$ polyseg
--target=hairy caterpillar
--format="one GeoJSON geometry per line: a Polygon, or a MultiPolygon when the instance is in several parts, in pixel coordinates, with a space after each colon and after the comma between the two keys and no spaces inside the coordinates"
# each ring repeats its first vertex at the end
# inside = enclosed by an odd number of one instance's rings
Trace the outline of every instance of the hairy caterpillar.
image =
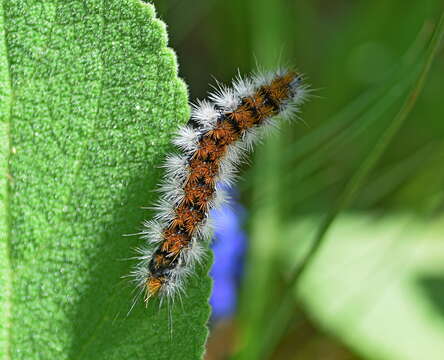
{"type": "Polygon", "coordinates": [[[171,298],[184,291],[184,280],[192,273],[195,263],[201,261],[203,254],[203,242],[211,238],[211,227],[208,219],[209,211],[217,206],[224,199],[223,186],[231,185],[236,174],[237,167],[245,153],[249,151],[264,130],[276,124],[275,117],[289,118],[298,111],[298,107],[306,97],[307,89],[302,83],[302,76],[296,72],[288,69],[281,69],[263,74],[257,74],[245,79],[239,77],[234,80],[231,88],[221,86],[209,96],[209,100],[199,101],[194,105],[190,121],[180,129],[173,142],[180,149],[180,154],[170,154],[165,161],[165,176],[160,187],[161,197],[154,208],[156,212],[154,219],[144,223],[143,236],[147,241],[147,246],[139,249],[139,263],[132,273],[138,286],[145,294],[145,302],[155,296],[171,298]]]}

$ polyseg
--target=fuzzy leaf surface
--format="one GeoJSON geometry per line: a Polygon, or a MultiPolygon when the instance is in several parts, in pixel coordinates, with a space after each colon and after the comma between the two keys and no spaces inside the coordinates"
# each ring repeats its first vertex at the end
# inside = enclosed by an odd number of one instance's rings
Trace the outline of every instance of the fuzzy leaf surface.
{"type": "Polygon", "coordinates": [[[134,0],[74,0],[70,1],[2,0],[0,8],[0,339],[0,359],[200,359],[207,334],[206,322],[209,315],[208,299],[211,281],[206,275],[209,261],[198,269],[198,275],[187,283],[187,296],[172,311],[173,324],[169,324],[166,305],[160,308],[153,302],[146,309],[140,302],[127,317],[133,298],[133,285],[124,277],[135,263],[127,258],[134,256],[133,248],[143,244],[137,236],[127,237],[122,236],[139,231],[142,220],[151,216],[142,206],[151,205],[154,195],[152,191],[160,177],[159,165],[169,147],[171,134],[189,117],[186,87],[178,77],[175,55],[167,46],[165,26],[155,16],[153,7],[134,0]]]}

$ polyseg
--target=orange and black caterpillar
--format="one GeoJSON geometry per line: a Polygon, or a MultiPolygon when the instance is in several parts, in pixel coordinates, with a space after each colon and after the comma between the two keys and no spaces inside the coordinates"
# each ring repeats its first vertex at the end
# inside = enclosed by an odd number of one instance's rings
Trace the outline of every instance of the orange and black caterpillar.
{"type": "Polygon", "coordinates": [[[173,141],[182,153],[169,155],[165,164],[166,174],[160,188],[162,195],[155,208],[157,212],[154,219],[144,224],[143,236],[148,240],[147,246],[139,250],[139,263],[133,273],[137,284],[145,292],[145,301],[154,296],[172,297],[184,290],[184,281],[203,256],[203,242],[211,238],[211,229],[208,218],[210,210],[223,201],[224,196],[221,185],[232,185],[240,159],[247,152],[263,130],[274,125],[276,116],[289,118],[297,111],[307,92],[301,76],[296,72],[285,68],[265,74],[258,74],[246,79],[236,78],[231,88],[220,86],[218,90],[209,96],[209,100],[199,102],[193,106],[192,116],[188,124],[181,128],[173,141]]]}

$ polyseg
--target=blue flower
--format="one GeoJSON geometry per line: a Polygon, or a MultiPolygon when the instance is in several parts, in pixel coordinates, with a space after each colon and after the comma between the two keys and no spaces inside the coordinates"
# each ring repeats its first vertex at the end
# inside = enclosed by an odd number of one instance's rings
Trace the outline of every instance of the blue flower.
{"type": "MultiPolygon", "coordinates": [[[[235,199],[231,199],[227,204],[216,210],[211,211],[211,216],[215,226],[215,232],[212,246],[215,259],[210,274],[214,281],[213,292],[210,301],[212,308],[212,318],[215,322],[220,319],[229,317],[234,313],[236,308],[238,287],[242,271],[242,266],[246,245],[246,235],[241,228],[245,211],[242,206],[235,201],[235,199]]],[[[234,192],[230,192],[232,196],[234,192]]]]}

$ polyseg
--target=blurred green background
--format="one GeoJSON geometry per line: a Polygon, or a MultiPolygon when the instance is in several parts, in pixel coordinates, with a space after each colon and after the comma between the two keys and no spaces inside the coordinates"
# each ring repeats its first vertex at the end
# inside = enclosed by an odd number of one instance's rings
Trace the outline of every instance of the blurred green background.
{"type": "Polygon", "coordinates": [[[246,269],[241,288],[238,312],[235,317],[213,328],[207,351],[207,359],[440,359],[444,358],[444,124],[444,55],[442,43],[438,47],[427,75],[424,66],[432,57],[429,49],[444,6],[442,0],[315,1],[213,0],[161,0],[153,2],[168,27],[171,47],[177,52],[181,75],[188,84],[191,99],[204,98],[214,79],[228,83],[238,71],[248,74],[258,64],[272,68],[280,64],[292,64],[305,74],[313,90],[313,96],[303,107],[301,119],[285,125],[256,149],[251,166],[246,166],[239,184],[243,203],[248,210],[247,228],[249,241],[246,269]],[[292,280],[295,269],[315,242],[319,246],[302,273],[292,280]],[[419,82],[426,75],[424,87],[419,82]]]}

